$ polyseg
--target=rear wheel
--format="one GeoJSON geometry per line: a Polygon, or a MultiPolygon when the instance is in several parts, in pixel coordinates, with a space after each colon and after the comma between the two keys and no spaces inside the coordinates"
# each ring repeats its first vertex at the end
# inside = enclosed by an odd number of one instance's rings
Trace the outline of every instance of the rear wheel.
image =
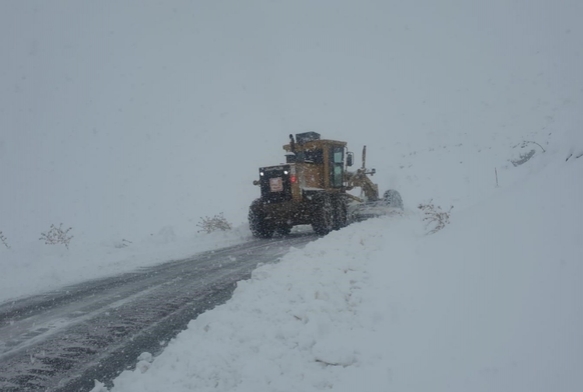
{"type": "Polygon", "coordinates": [[[262,204],[259,198],[252,203],[250,207],[248,216],[249,226],[252,233],[254,237],[261,238],[271,238],[274,232],[274,228],[271,224],[266,218],[266,214],[262,211],[261,204],[262,204]]]}
{"type": "Polygon", "coordinates": [[[281,236],[286,236],[290,234],[292,227],[288,225],[282,225],[278,227],[275,230],[276,233],[281,236]]]}
{"type": "Polygon", "coordinates": [[[324,235],[328,234],[332,230],[333,226],[333,209],[331,201],[329,195],[323,193],[314,197],[313,202],[314,202],[314,206],[312,218],[312,228],[317,234],[324,235]]]}

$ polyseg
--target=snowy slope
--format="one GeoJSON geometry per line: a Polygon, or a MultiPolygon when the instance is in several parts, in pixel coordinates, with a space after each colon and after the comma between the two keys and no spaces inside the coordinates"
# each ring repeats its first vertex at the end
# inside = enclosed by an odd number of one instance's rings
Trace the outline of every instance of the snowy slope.
{"type": "Polygon", "coordinates": [[[419,215],[410,208],[403,216],[377,219],[356,224],[287,254],[279,264],[260,267],[249,281],[240,283],[231,301],[195,319],[154,362],[140,361],[134,371],[125,371],[116,381],[112,391],[313,391],[395,390],[418,391],[573,391],[583,389],[583,302],[583,217],[582,198],[583,158],[565,160],[571,148],[583,148],[583,137],[557,146],[531,164],[534,173],[526,173],[513,185],[495,190],[495,194],[463,212],[452,214],[452,223],[435,235],[427,236],[419,215]]]}
{"type": "Polygon", "coordinates": [[[0,46],[6,59],[0,71],[0,228],[10,249],[0,242],[0,301],[248,240],[245,215],[258,190],[251,185],[259,166],[280,162],[287,134],[313,130],[327,137],[346,141],[358,158],[361,146],[368,145],[368,166],[376,168],[380,190],[399,189],[408,209],[401,218],[365,222],[332,234],[301,251],[292,252],[277,266],[263,266],[251,281],[242,283],[233,301],[195,321],[144,374],[128,372],[116,380],[116,390],[152,389],[275,390],[347,389],[462,390],[583,390],[576,368],[581,368],[581,295],[581,170],[583,107],[583,5],[578,1],[402,2],[311,0],[276,2],[262,0],[209,2],[47,2],[0,2],[0,46]],[[453,205],[452,224],[433,236],[425,236],[417,204],[431,200],[445,208],[453,205]],[[238,229],[209,237],[197,233],[198,218],[222,212],[238,229]],[[38,238],[54,223],[73,227],[71,248],[45,246],[38,238]],[[533,149],[536,155],[519,167],[510,163],[533,149]]]}
{"type": "MultiPolygon", "coordinates": [[[[210,2],[119,2],[108,0],[90,4],[69,1],[0,2],[0,44],[5,58],[0,75],[0,228],[14,250],[30,247],[51,224],[70,226],[76,242],[139,241],[171,225],[179,238],[193,235],[198,217],[223,212],[236,226],[245,222],[248,205],[258,192],[252,185],[258,166],[279,163],[288,134],[310,130],[347,142],[356,153],[367,144],[369,165],[377,169],[380,188],[402,187],[408,201],[431,197],[452,197],[446,190],[420,191],[406,181],[406,176],[430,176],[427,167],[418,167],[420,174],[398,167],[417,163],[412,159],[401,159],[401,155],[445,147],[453,158],[457,144],[476,146],[474,153],[505,142],[507,148],[536,132],[551,132],[558,121],[570,112],[580,111],[582,88],[582,5],[575,1],[549,2],[545,0],[476,2],[449,0],[438,3],[428,0],[412,3],[337,0],[276,2],[262,0],[210,2]]],[[[491,188],[494,166],[483,167],[483,182],[491,188]]],[[[466,164],[468,176],[476,175],[466,164]]]]}

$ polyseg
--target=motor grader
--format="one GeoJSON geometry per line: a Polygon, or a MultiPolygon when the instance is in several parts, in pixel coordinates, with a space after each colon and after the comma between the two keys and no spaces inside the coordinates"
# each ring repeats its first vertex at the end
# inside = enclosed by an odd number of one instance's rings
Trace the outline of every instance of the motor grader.
{"type": "Polygon", "coordinates": [[[324,235],[333,230],[338,230],[352,222],[383,214],[387,209],[402,208],[401,197],[397,191],[389,190],[379,199],[378,186],[368,177],[375,174],[375,170],[366,170],[366,145],[363,150],[362,167],[353,172],[348,170],[354,163],[354,154],[347,150],[346,142],[321,139],[317,132],[304,132],[289,136],[290,142],[284,146],[286,162],[275,166],[261,167],[259,171],[259,179],[252,183],[260,187],[261,197],[253,201],[249,209],[249,225],[254,236],[261,238],[271,238],[273,234],[286,235],[297,225],[310,225],[317,234],[324,235]],[[361,188],[361,198],[348,193],[355,188],[361,188]]]}

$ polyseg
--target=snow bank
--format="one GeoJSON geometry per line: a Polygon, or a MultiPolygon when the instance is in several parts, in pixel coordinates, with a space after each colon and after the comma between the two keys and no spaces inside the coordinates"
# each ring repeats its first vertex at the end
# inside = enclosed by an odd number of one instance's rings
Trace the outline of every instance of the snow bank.
{"type": "Polygon", "coordinates": [[[367,287],[373,278],[368,271],[372,259],[383,247],[384,236],[375,234],[393,223],[383,220],[355,224],[347,230],[333,233],[301,250],[292,250],[278,265],[266,265],[257,269],[249,281],[240,282],[233,299],[191,322],[188,329],[179,335],[155,361],[146,373],[127,372],[115,381],[114,391],[153,390],[165,389],[174,391],[281,390],[306,390],[323,389],[340,385],[351,375],[359,375],[358,369],[371,365],[365,344],[369,341],[367,333],[375,333],[370,296],[372,292],[367,287]]]}

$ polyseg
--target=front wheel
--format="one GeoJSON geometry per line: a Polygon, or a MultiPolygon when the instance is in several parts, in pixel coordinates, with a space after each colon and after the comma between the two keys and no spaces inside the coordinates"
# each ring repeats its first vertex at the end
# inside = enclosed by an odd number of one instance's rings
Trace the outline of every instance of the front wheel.
{"type": "Polygon", "coordinates": [[[250,207],[248,216],[249,226],[252,233],[254,237],[261,238],[271,238],[274,232],[274,228],[271,224],[266,218],[266,214],[262,210],[262,204],[259,198],[252,203],[250,207]]]}
{"type": "Polygon", "coordinates": [[[315,232],[320,235],[326,235],[332,230],[333,226],[333,213],[332,204],[330,198],[327,194],[322,194],[314,197],[314,205],[312,221],[312,227],[315,232]]]}

